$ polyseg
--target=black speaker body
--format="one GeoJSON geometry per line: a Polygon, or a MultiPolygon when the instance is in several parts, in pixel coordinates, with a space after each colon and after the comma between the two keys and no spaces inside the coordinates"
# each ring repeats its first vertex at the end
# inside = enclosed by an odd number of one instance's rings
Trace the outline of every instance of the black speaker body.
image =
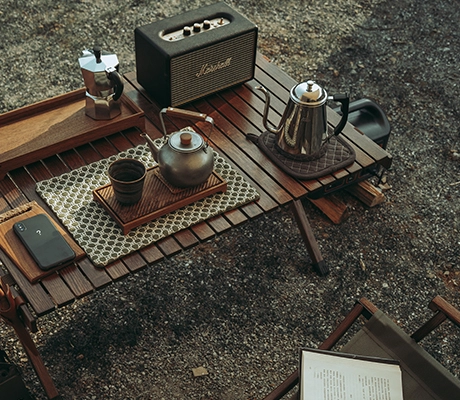
{"type": "Polygon", "coordinates": [[[194,100],[252,79],[254,75],[258,27],[227,5],[221,2],[143,26],[135,29],[135,47],[137,80],[161,106],[178,106],[194,100]]]}

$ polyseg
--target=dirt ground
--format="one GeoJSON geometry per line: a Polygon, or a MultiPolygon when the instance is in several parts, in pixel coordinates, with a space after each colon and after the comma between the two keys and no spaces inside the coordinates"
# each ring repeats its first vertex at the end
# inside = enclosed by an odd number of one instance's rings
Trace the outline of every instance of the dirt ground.
{"type": "MultiPolygon", "coordinates": [[[[393,126],[388,148],[394,163],[385,176],[388,187],[385,203],[371,209],[344,191],[337,196],[349,207],[350,217],[337,226],[306,200],[304,205],[331,273],[323,278],[313,273],[300,234],[288,209],[281,209],[143,271],[39,320],[40,332],[33,336],[63,399],[253,399],[262,398],[296,367],[299,346],[316,347],[352,306],[355,300],[365,295],[408,331],[429,315],[428,302],[438,293],[460,308],[460,136],[459,121],[460,8],[455,1],[363,0],[309,1],[235,0],[227,2],[259,26],[259,51],[298,81],[314,78],[332,93],[348,92],[352,100],[369,97],[381,105],[393,126]],[[209,374],[195,379],[191,369],[204,366],[209,374]]],[[[0,113],[82,87],[83,82],[77,61],[81,51],[98,41],[119,56],[121,72],[135,70],[133,32],[136,27],[214,2],[197,0],[145,1],[102,1],[0,0],[1,61],[0,66],[0,113]]],[[[37,400],[45,397],[37,379],[11,329],[1,326],[0,345],[21,369],[28,387],[37,400]]],[[[458,377],[460,373],[458,333],[448,327],[446,340],[436,337],[425,342],[426,347],[458,377]]]]}

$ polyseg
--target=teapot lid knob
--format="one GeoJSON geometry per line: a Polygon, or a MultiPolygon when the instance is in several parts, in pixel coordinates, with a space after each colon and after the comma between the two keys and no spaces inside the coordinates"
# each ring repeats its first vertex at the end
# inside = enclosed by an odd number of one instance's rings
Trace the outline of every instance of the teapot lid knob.
{"type": "Polygon", "coordinates": [[[171,148],[178,152],[185,153],[192,153],[204,147],[205,143],[202,137],[197,133],[192,130],[188,130],[192,128],[187,127],[182,130],[172,133],[169,137],[168,141],[171,148]]]}
{"type": "Polygon", "coordinates": [[[185,146],[189,146],[191,144],[192,140],[192,136],[189,132],[185,132],[180,135],[180,140],[181,144],[185,146]]]}

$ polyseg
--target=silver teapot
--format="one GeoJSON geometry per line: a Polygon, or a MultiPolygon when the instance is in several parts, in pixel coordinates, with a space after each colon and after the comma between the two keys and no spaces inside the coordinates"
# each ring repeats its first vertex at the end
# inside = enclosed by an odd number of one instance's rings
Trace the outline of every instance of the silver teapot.
{"type": "Polygon", "coordinates": [[[332,136],[337,135],[341,132],[347,122],[349,101],[348,95],[344,94],[340,94],[332,96],[328,96],[326,91],[312,80],[306,82],[300,83],[294,86],[290,92],[290,98],[276,130],[268,125],[267,120],[270,101],[270,96],[268,91],[262,86],[255,87],[260,90],[265,94],[266,102],[264,110],[263,121],[264,127],[270,132],[279,136],[277,142],[278,147],[285,152],[296,156],[301,155],[305,155],[310,157],[320,153],[322,148],[332,136]],[[326,104],[327,100],[333,100],[341,103],[342,118],[332,133],[328,135],[327,116],[327,109],[326,104]]]}
{"type": "MultiPolygon", "coordinates": [[[[175,117],[208,122],[211,126],[211,133],[214,125],[213,119],[205,114],[171,107],[163,108],[160,112],[160,118],[164,134],[163,139],[163,143],[160,147],[145,133],[141,134],[147,141],[153,157],[158,164],[162,177],[174,187],[183,188],[196,186],[206,181],[213,171],[214,163],[214,156],[213,151],[209,146],[208,142],[204,140],[202,136],[189,127],[180,130],[167,135],[163,117],[165,114],[171,117],[175,117]]],[[[206,137],[209,139],[210,134],[206,137]]]]}
{"type": "Polygon", "coordinates": [[[85,113],[92,118],[98,120],[106,120],[114,118],[121,113],[120,101],[118,101],[123,92],[124,86],[122,78],[118,72],[119,64],[117,56],[114,54],[103,53],[100,47],[94,47],[92,51],[85,50],[79,61],[80,66],[86,88],[86,98],[85,113]]]}

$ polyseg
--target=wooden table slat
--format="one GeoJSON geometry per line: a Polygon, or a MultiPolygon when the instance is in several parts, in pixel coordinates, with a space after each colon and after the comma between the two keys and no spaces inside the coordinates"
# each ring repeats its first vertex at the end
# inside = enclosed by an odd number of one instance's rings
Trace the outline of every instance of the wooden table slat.
{"type": "Polygon", "coordinates": [[[123,257],[123,262],[128,268],[131,272],[135,272],[140,270],[146,267],[148,265],[147,264],[144,259],[143,259],[139,253],[135,252],[123,257]]]}
{"type": "Polygon", "coordinates": [[[40,284],[31,284],[23,274],[2,250],[0,250],[0,257],[10,273],[14,280],[19,286],[23,295],[30,304],[38,316],[45,314],[55,309],[55,305],[49,296],[40,284]]]}
{"type": "Polygon", "coordinates": [[[234,210],[229,211],[224,214],[225,218],[229,220],[230,223],[234,226],[238,225],[248,220],[248,218],[243,212],[238,209],[234,209],[234,210]]]}
{"type": "Polygon", "coordinates": [[[42,279],[42,285],[47,289],[49,293],[52,293],[52,298],[55,303],[60,307],[61,307],[74,301],[75,300],[75,296],[71,290],[69,289],[67,285],[62,284],[62,278],[57,274],[53,274],[42,279]]]}
{"type": "Polygon", "coordinates": [[[152,264],[161,260],[164,259],[165,256],[156,245],[151,245],[147,247],[140,250],[140,254],[141,254],[148,264],[152,264]]]}
{"type": "MultiPolygon", "coordinates": [[[[0,214],[2,214],[12,209],[11,208],[11,207],[3,196],[0,195],[0,214]]],[[[1,195],[1,191],[0,193],[1,195]]]]}
{"type": "Polygon", "coordinates": [[[175,238],[184,249],[189,248],[199,243],[199,240],[193,233],[190,229],[185,229],[180,231],[175,234],[174,235],[175,238]]]}
{"type": "Polygon", "coordinates": [[[261,53],[257,53],[256,58],[256,68],[257,66],[256,75],[257,75],[259,71],[264,73],[268,75],[275,81],[282,86],[288,91],[298,82],[274,64],[265,58],[261,53]]]}
{"type": "Polygon", "coordinates": [[[94,266],[88,258],[84,258],[77,263],[81,271],[85,274],[86,278],[90,281],[94,288],[99,289],[113,282],[110,277],[104,268],[99,268],[94,266]]]}
{"type": "Polygon", "coordinates": [[[177,242],[173,237],[174,236],[169,236],[165,238],[164,238],[157,242],[157,245],[166,256],[171,256],[181,251],[181,248],[177,242]]]}
{"type": "Polygon", "coordinates": [[[194,225],[190,228],[198,238],[202,241],[208,240],[216,235],[216,232],[206,223],[202,222],[195,225],[194,225]]]}
{"type": "Polygon", "coordinates": [[[218,216],[207,219],[209,224],[216,232],[221,233],[231,228],[232,227],[230,223],[225,219],[219,216],[218,216]]]}
{"type": "MultiPolygon", "coordinates": [[[[58,154],[59,158],[68,169],[71,170],[78,168],[84,165],[85,165],[84,161],[81,157],[77,152],[75,148],[73,148],[58,154]]],[[[78,146],[84,148],[92,146],[88,144],[84,144],[86,145],[78,146]]],[[[53,172],[52,170],[53,175],[58,175],[53,172]]]]}
{"type": "Polygon", "coordinates": [[[251,202],[239,208],[244,212],[245,215],[252,219],[258,217],[264,213],[262,209],[257,205],[259,204],[255,202],[251,202]]]}
{"type": "Polygon", "coordinates": [[[97,152],[95,148],[90,144],[80,146],[75,149],[75,155],[68,153],[60,154],[66,164],[72,169],[76,169],[88,164],[99,161],[103,158],[100,153],[97,152]]]}
{"type": "MultiPolygon", "coordinates": [[[[11,207],[11,208],[15,208],[24,204],[28,202],[27,198],[22,191],[18,190],[15,184],[11,181],[9,176],[7,176],[2,180],[0,180],[0,193],[11,207]]],[[[11,173],[12,177],[14,178],[14,173],[11,173]]]]}
{"type": "Polygon", "coordinates": [[[95,149],[101,156],[101,158],[108,158],[118,153],[117,149],[105,138],[103,138],[92,142],[92,145],[95,149]]]}
{"type": "Polygon", "coordinates": [[[77,298],[82,297],[94,291],[94,288],[75,264],[72,264],[58,271],[59,274],[69,287],[77,298]]]}
{"type": "Polygon", "coordinates": [[[107,137],[108,141],[116,148],[117,152],[121,152],[133,147],[131,142],[121,133],[117,133],[107,137]]]}
{"type": "MultiPolygon", "coordinates": [[[[56,176],[66,173],[70,171],[70,168],[65,164],[61,158],[56,155],[48,158],[42,161],[48,171],[50,171],[51,176],[48,177],[50,178],[56,176]]],[[[39,181],[38,177],[36,177],[36,180],[39,181]]],[[[44,179],[48,179],[49,178],[44,178],[44,179]]]]}
{"type": "MultiPolygon", "coordinates": [[[[137,129],[132,129],[124,131],[123,130],[123,135],[131,142],[133,147],[146,143],[146,141],[140,134],[141,132],[137,129]]],[[[150,121],[146,119],[146,125],[150,124],[151,125],[150,121]]]]}
{"type": "Polygon", "coordinates": [[[124,265],[122,261],[118,260],[111,263],[107,266],[106,265],[105,269],[110,276],[112,280],[116,281],[121,279],[128,275],[130,273],[128,268],[124,265]]]}

